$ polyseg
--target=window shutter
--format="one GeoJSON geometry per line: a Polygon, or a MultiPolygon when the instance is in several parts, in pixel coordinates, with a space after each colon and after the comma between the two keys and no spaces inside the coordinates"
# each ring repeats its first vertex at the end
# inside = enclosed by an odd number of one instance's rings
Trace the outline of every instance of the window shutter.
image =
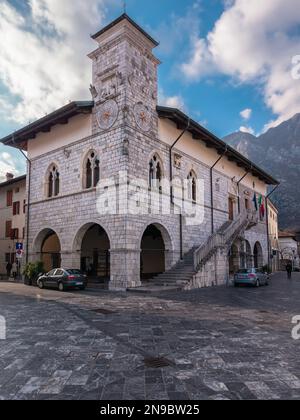
{"type": "Polygon", "coordinates": [[[12,222],[10,221],[6,221],[6,238],[11,238],[12,232],[12,222]]]}

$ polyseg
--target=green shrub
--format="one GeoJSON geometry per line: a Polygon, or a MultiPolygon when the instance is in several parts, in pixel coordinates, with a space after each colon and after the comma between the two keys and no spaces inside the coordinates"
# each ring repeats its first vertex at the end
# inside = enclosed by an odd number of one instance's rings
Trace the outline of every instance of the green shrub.
{"type": "Polygon", "coordinates": [[[45,273],[44,266],[43,262],[39,261],[40,262],[29,263],[26,265],[23,271],[23,275],[25,276],[25,280],[26,284],[31,284],[31,285],[36,282],[38,275],[41,274],[45,273]]]}

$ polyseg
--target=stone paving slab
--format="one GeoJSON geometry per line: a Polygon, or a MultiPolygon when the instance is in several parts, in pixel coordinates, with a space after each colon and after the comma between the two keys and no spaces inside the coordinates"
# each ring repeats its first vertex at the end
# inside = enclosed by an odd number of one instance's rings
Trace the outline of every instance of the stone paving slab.
{"type": "Polygon", "coordinates": [[[258,289],[244,288],[213,288],[187,292],[167,291],[151,294],[113,293],[102,291],[97,293],[85,292],[60,293],[52,290],[41,290],[21,285],[5,283],[0,283],[0,315],[5,317],[7,322],[7,339],[0,342],[0,399],[83,400],[169,400],[211,400],[300,399],[300,370],[299,357],[300,341],[291,340],[291,319],[300,312],[300,275],[296,274],[292,282],[288,282],[283,274],[274,276],[270,287],[258,289]],[[171,361],[171,366],[162,368],[148,368],[144,359],[149,357],[164,357],[171,361]],[[105,309],[104,314],[96,313],[96,309],[105,309]]]}

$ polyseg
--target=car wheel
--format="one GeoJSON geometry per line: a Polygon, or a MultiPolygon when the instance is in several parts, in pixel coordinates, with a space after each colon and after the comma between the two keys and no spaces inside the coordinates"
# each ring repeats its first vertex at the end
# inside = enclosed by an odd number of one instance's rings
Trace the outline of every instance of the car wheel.
{"type": "Polygon", "coordinates": [[[59,291],[62,292],[64,291],[64,287],[63,283],[60,282],[58,286],[59,291]]]}
{"type": "Polygon", "coordinates": [[[259,288],[260,286],[260,282],[258,279],[256,282],[256,287],[259,288]]]}
{"type": "Polygon", "coordinates": [[[44,284],[42,280],[38,280],[37,284],[39,288],[39,289],[43,289],[44,288],[44,284]]]}
{"type": "Polygon", "coordinates": [[[84,291],[86,288],[85,286],[81,287],[80,286],[80,290],[84,291]]]}
{"type": "Polygon", "coordinates": [[[237,288],[238,288],[239,285],[236,283],[234,283],[234,287],[237,288]]]}

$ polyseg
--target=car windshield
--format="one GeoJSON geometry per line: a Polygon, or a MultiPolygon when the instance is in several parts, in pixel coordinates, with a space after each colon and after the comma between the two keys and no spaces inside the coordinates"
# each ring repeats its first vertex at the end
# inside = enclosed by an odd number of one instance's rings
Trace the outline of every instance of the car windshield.
{"type": "Polygon", "coordinates": [[[73,269],[70,269],[66,270],[68,274],[75,275],[80,275],[83,273],[79,270],[73,269]]]}
{"type": "Polygon", "coordinates": [[[237,272],[240,274],[249,274],[253,273],[253,269],[242,269],[237,272]]]}

